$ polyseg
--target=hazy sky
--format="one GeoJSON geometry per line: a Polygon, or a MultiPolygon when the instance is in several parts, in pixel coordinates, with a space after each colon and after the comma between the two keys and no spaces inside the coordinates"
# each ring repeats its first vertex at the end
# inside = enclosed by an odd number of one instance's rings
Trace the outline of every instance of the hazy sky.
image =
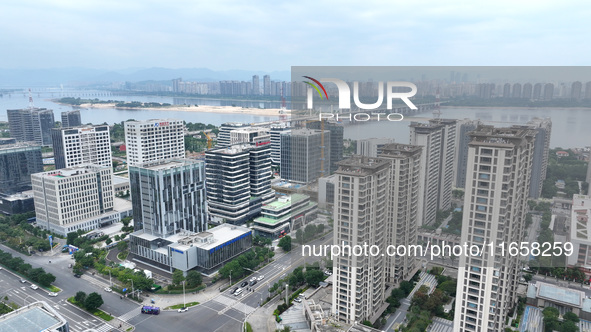
{"type": "Polygon", "coordinates": [[[590,65],[591,5],[584,1],[531,1],[505,0],[489,1],[370,1],[325,1],[311,0],[289,1],[115,0],[1,0],[0,5],[0,68],[44,68],[77,66],[104,69],[151,67],[179,68],[204,67],[216,70],[242,69],[249,70],[288,70],[295,65],[590,65]]]}

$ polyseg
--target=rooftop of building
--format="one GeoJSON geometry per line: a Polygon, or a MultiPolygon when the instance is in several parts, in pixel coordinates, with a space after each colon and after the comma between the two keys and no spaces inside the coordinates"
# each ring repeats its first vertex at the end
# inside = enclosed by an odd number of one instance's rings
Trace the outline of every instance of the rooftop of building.
{"type": "Polygon", "coordinates": [[[220,148],[207,151],[206,154],[209,153],[220,154],[233,155],[238,154],[249,151],[252,147],[252,144],[243,143],[242,144],[238,144],[232,145],[228,147],[220,148]]]}
{"type": "Polygon", "coordinates": [[[24,151],[35,150],[41,150],[41,146],[37,145],[33,142],[15,142],[17,143],[1,144],[0,145],[0,153],[8,153],[24,151]]]}
{"type": "Polygon", "coordinates": [[[232,132],[243,133],[250,133],[267,132],[268,130],[268,128],[262,127],[252,127],[248,126],[250,127],[242,127],[235,129],[232,130],[232,132]]]}
{"type": "Polygon", "coordinates": [[[183,120],[168,118],[164,119],[156,119],[142,120],[126,121],[125,124],[149,124],[165,122],[183,122],[183,120]]]}
{"type": "Polygon", "coordinates": [[[118,212],[132,210],[132,202],[129,200],[121,198],[115,197],[114,196],[113,203],[113,210],[118,212]]]}
{"type": "Polygon", "coordinates": [[[356,175],[371,174],[375,172],[384,167],[387,167],[390,163],[389,161],[382,159],[372,157],[368,157],[364,156],[355,155],[351,157],[338,162],[336,163],[339,167],[336,173],[340,174],[349,175],[356,175]]]}
{"type": "Polygon", "coordinates": [[[130,168],[142,168],[157,171],[176,168],[179,167],[196,164],[203,163],[202,161],[192,159],[180,158],[170,158],[172,159],[167,159],[151,161],[139,164],[135,166],[130,166],[130,168]]]}
{"type": "MultiPolygon", "coordinates": [[[[295,136],[308,136],[317,135],[321,133],[322,133],[322,131],[317,129],[301,128],[299,129],[293,129],[289,132],[287,131],[282,134],[288,135],[295,136]]],[[[326,133],[330,133],[330,131],[326,130],[323,131],[326,133]]]]}
{"type": "Polygon", "coordinates": [[[237,122],[226,122],[221,125],[223,128],[223,126],[232,127],[246,127],[250,126],[249,124],[237,122]]]}
{"type": "Polygon", "coordinates": [[[589,223],[589,218],[591,214],[591,196],[574,194],[572,202],[571,217],[570,233],[571,240],[577,240],[580,242],[591,242],[591,223],[589,223]]]}
{"type": "MultiPolygon", "coordinates": [[[[538,281],[535,285],[536,291],[536,297],[551,301],[552,302],[561,303],[569,306],[581,308],[585,297],[585,293],[580,291],[541,282],[538,281]]],[[[530,293],[528,290],[528,296],[530,293]]]]}
{"type": "Polygon", "coordinates": [[[34,196],[33,190],[27,190],[29,191],[25,191],[17,193],[6,195],[4,195],[0,194],[1,195],[3,200],[10,201],[16,201],[33,198],[34,196]]]}
{"type": "Polygon", "coordinates": [[[184,251],[189,249],[191,247],[197,247],[205,250],[209,250],[243,235],[251,232],[250,228],[226,224],[223,224],[210,229],[206,232],[194,233],[184,236],[175,241],[169,246],[175,249],[184,251]]]}
{"type": "Polygon", "coordinates": [[[28,107],[30,108],[18,109],[10,109],[6,111],[19,111],[23,112],[38,111],[49,111],[53,112],[53,110],[52,109],[42,108],[32,107],[28,107]]]}
{"type": "Polygon", "coordinates": [[[294,193],[294,194],[282,196],[276,199],[272,202],[263,206],[264,209],[271,210],[275,210],[277,211],[282,210],[292,205],[309,198],[309,196],[301,194],[294,193]]]}
{"type": "Polygon", "coordinates": [[[470,144],[481,143],[499,145],[513,145],[526,138],[533,138],[535,135],[535,131],[528,126],[497,127],[495,127],[488,125],[481,125],[469,133],[471,140],[470,144]]]}
{"type": "Polygon", "coordinates": [[[126,183],[129,184],[130,180],[129,178],[121,176],[115,175],[113,175],[112,179],[112,183],[113,185],[126,184],[126,183]]]}
{"type": "MultiPolygon", "coordinates": [[[[161,238],[169,242],[173,242],[169,246],[175,249],[184,251],[187,250],[191,247],[198,247],[205,250],[209,250],[243,235],[251,233],[251,229],[246,227],[239,226],[228,224],[223,224],[210,229],[205,232],[195,233],[187,231],[183,231],[164,238],[147,233],[142,230],[133,233],[133,236],[144,239],[148,241],[153,241],[161,238]]],[[[162,253],[167,253],[167,249],[162,246],[162,253]]]]}
{"type": "Polygon", "coordinates": [[[0,316],[0,331],[5,332],[27,332],[52,331],[66,323],[66,320],[61,316],[45,302],[39,301],[20,308],[12,312],[0,316]]]}
{"type": "Polygon", "coordinates": [[[382,150],[381,156],[392,156],[394,157],[399,156],[403,156],[416,154],[421,152],[423,148],[422,146],[406,144],[396,143],[391,143],[383,146],[381,150],[382,150]]]}
{"type": "Polygon", "coordinates": [[[41,175],[41,176],[50,178],[53,177],[60,178],[64,178],[76,176],[89,173],[94,173],[100,170],[105,170],[110,169],[110,167],[102,166],[91,164],[80,164],[72,167],[38,173],[35,175],[41,175]]]}

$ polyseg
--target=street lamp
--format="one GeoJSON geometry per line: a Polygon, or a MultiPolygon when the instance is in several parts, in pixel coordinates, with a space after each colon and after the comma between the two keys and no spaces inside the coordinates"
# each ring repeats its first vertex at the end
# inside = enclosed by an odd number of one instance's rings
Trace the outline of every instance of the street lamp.
{"type": "Polygon", "coordinates": [[[133,279],[128,279],[126,280],[131,281],[132,285],[132,292],[131,295],[132,293],[132,297],[135,291],[134,290],[133,279]]]}
{"type": "Polygon", "coordinates": [[[187,307],[186,306],[185,290],[185,284],[186,280],[183,280],[183,308],[187,307]]]}

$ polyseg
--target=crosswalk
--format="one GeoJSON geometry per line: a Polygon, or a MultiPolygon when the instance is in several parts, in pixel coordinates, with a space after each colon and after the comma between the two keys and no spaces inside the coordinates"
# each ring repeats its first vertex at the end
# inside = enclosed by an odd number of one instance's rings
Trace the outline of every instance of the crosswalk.
{"type": "Polygon", "coordinates": [[[108,324],[104,324],[99,327],[85,330],[84,332],[107,332],[114,331],[115,329],[114,327],[108,324]]]}
{"type": "Polygon", "coordinates": [[[126,322],[135,317],[141,314],[141,312],[140,308],[136,308],[123,315],[119,317],[118,316],[119,320],[124,321],[126,322]]]}
{"type": "Polygon", "coordinates": [[[218,296],[211,300],[225,306],[225,308],[218,313],[223,314],[228,310],[233,308],[247,315],[256,310],[257,309],[242,302],[239,302],[237,297],[229,296],[225,294],[221,294],[218,296]]]}
{"type": "Polygon", "coordinates": [[[81,274],[81,279],[88,281],[88,282],[96,285],[102,287],[100,288],[110,287],[109,284],[98,279],[92,277],[85,274],[81,274]]]}

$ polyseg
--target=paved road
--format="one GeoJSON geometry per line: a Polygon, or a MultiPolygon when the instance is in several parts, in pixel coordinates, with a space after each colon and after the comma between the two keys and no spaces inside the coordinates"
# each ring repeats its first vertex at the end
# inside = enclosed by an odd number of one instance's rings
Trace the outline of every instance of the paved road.
{"type": "MultiPolygon", "coordinates": [[[[139,310],[130,311],[127,315],[123,315],[123,319],[136,326],[136,331],[192,331],[199,325],[199,331],[210,332],[240,331],[243,323],[251,313],[257,310],[262,302],[269,294],[268,290],[276,281],[292,271],[297,267],[303,264],[303,260],[299,247],[295,247],[292,251],[286,254],[277,255],[274,262],[258,271],[255,276],[263,275],[266,277],[254,286],[254,291],[246,291],[237,297],[231,294],[233,287],[216,296],[210,300],[190,309],[185,313],[179,313],[175,311],[164,312],[157,316],[145,315],[140,314],[139,310]]],[[[332,233],[328,233],[323,240],[312,241],[311,244],[324,244],[332,242],[332,233]]],[[[321,259],[321,257],[306,258],[307,263],[321,259]]],[[[158,305],[158,299],[155,304],[158,305]]]]}
{"type": "MultiPolygon", "coordinates": [[[[62,289],[57,298],[47,296],[47,291],[40,289],[36,291],[29,288],[30,284],[28,281],[24,290],[22,290],[23,284],[20,283],[20,279],[11,275],[8,271],[2,270],[3,280],[11,285],[15,282],[17,283],[11,295],[17,298],[22,297],[24,294],[33,295],[36,300],[45,300],[49,299],[53,305],[58,303],[61,304],[60,308],[71,307],[70,311],[76,312],[76,315],[72,315],[70,323],[73,325],[85,322],[102,322],[93,316],[66,302],[66,299],[75,295],[75,293],[81,290],[88,294],[94,292],[101,294],[104,302],[100,309],[116,316],[136,308],[139,313],[139,304],[126,299],[120,299],[119,295],[105,292],[104,288],[109,286],[109,281],[104,279],[91,276],[86,274],[79,278],[74,277],[71,270],[68,265],[73,262],[69,255],[55,252],[53,256],[41,256],[37,255],[29,256],[23,255],[1,244],[0,249],[6,252],[10,252],[14,257],[20,257],[35,268],[40,267],[44,268],[46,272],[51,273],[57,277],[54,285],[62,289]]],[[[34,302],[29,296],[27,303],[34,302]]],[[[22,306],[23,302],[13,301],[22,306]]],[[[9,295],[10,302],[13,298],[9,295]]],[[[84,330],[74,330],[75,332],[84,330]]]]}
{"type": "Polygon", "coordinates": [[[102,332],[112,330],[113,326],[106,324],[99,319],[66,301],[68,296],[61,293],[56,297],[49,297],[47,291],[41,288],[34,290],[30,288],[31,284],[29,282],[25,283],[20,283],[20,278],[15,276],[4,269],[0,271],[0,289],[4,290],[0,295],[5,303],[13,302],[21,306],[38,301],[45,301],[64,317],[70,323],[70,331],[75,332],[80,332],[92,329],[102,332]],[[8,296],[8,301],[3,299],[8,296]]]}

